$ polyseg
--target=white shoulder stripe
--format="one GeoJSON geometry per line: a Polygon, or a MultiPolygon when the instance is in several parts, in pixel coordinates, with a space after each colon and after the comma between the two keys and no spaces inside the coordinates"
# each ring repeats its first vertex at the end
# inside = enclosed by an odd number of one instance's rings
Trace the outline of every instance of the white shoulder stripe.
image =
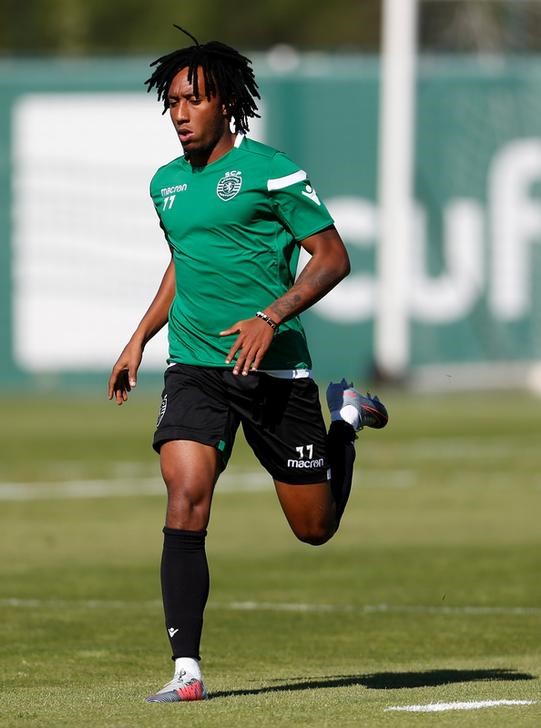
{"type": "Polygon", "coordinates": [[[307,175],[305,171],[299,170],[296,172],[279,178],[269,179],[267,185],[268,190],[271,191],[285,188],[294,184],[298,182],[301,182],[307,179],[307,175]]]}
{"type": "Polygon", "coordinates": [[[241,144],[244,138],[244,135],[240,133],[238,133],[235,139],[234,143],[234,147],[236,148],[240,147],[241,144]]]}

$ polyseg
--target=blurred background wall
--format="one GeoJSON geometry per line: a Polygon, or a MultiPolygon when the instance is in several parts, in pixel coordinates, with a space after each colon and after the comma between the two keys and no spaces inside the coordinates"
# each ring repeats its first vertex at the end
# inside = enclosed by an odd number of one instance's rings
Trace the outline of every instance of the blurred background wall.
{"type": "MultiPolygon", "coordinates": [[[[151,59],[187,43],[171,23],[184,25],[202,41],[219,38],[251,56],[262,94],[261,117],[252,127],[253,136],[286,152],[306,169],[330,208],[352,257],[352,276],[304,316],[318,378],[342,376],[371,380],[381,372],[374,345],[378,314],[378,248],[382,223],[379,191],[382,1],[338,0],[334,2],[201,2],[190,4],[54,0],[22,3],[0,0],[0,388],[11,390],[21,384],[38,389],[103,386],[108,371],[148,304],[160,280],[168,255],[148,194],[148,183],[155,169],[181,152],[160,105],[143,90],[151,59]]],[[[408,359],[399,379],[407,385],[429,389],[466,388],[526,386],[540,391],[541,331],[541,77],[541,2],[537,0],[419,0],[416,7],[415,114],[412,154],[414,199],[411,244],[402,274],[407,292],[403,305],[408,337],[408,359]]],[[[167,350],[162,334],[147,349],[143,371],[150,381],[163,370],[167,350]]]]}

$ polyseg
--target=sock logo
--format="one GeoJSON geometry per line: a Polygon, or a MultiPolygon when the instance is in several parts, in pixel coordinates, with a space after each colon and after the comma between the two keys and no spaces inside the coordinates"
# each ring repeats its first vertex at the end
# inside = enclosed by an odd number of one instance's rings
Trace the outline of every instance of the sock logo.
{"type": "Polygon", "coordinates": [[[179,630],[179,628],[176,628],[172,627],[167,629],[168,632],[170,637],[172,638],[179,630]]]}

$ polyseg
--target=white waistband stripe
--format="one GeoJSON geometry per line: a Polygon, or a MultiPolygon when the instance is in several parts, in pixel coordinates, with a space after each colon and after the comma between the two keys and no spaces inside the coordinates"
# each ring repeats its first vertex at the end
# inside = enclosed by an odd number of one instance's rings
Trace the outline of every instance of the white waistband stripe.
{"type": "Polygon", "coordinates": [[[287,370],[257,370],[260,372],[276,378],[285,379],[297,379],[310,378],[312,377],[312,373],[310,369],[291,369],[287,370]]]}

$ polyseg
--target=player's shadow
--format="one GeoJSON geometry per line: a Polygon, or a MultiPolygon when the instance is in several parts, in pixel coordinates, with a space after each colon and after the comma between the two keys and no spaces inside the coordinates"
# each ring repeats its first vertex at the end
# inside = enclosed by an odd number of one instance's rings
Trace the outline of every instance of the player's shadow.
{"type": "Polygon", "coordinates": [[[447,669],[413,672],[384,672],[360,675],[343,675],[328,677],[308,678],[304,677],[294,678],[284,684],[263,687],[213,692],[210,697],[214,699],[218,698],[255,695],[267,693],[285,692],[355,686],[362,686],[369,689],[382,690],[427,687],[432,687],[455,683],[486,681],[509,681],[532,680],[537,678],[533,675],[510,669],[479,669],[475,670],[447,669]]]}

